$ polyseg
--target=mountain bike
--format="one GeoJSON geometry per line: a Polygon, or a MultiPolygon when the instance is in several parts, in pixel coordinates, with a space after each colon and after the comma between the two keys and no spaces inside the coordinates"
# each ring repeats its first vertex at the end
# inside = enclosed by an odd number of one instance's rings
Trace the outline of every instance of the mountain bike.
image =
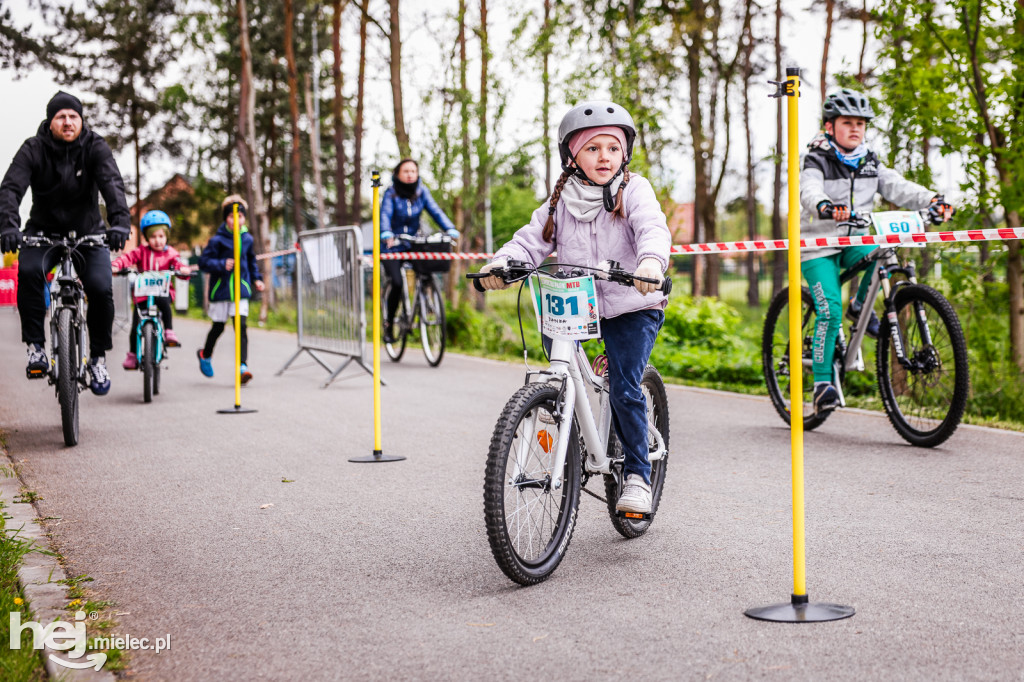
{"type": "Polygon", "coordinates": [[[87,387],[88,336],[86,332],[85,301],[84,289],[76,274],[73,260],[79,247],[83,245],[102,246],[106,244],[105,236],[94,234],[78,237],[72,232],[65,237],[28,235],[22,239],[27,246],[49,246],[58,252],[57,272],[50,286],[50,369],[47,380],[54,386],[60,407],[64,441],[67,446],[77,445],[79,437],[79,393],[87,387]]]}
{"type": "MultiPolygon", "coordinates": [[[[648,448],[651,465],[652,511],[648,514],[616,511],[616,503],[622,491],[624,454],[612,426],[606,357],[598,354],[592,365],[579,342],[557,337],[551,338],[549,368],[535,371],[527,366],[526,383],[508,400],[495,426],[488,451],[484,487],[484,512],[489,543],[498,566],[511,580],[525,586],[542,582],[554,572],[568,549],[577,518],[581,490],[606,503],[613,527],[626,538],[636,538],[647,532],[659,507],[666,474],[669,440],[669,415],[667,395],[660,373],[650,364],[645,369],[641,384],[647,407],[648,448]],[[594,475],[603,477],[604,497],[585,488],[594,475]],[[591,390],[598,395],[598,408],[595,414],[588,395],[591,390]]],[[[526,262],[508,261],[505,266],[466,276],[475,280],[492,275],[512,284],[536,274],[539,279],[565,279],[563,273],[549,275],[544,269],[558,266],[576,268],[562,263],[535,268],[526,262]]],[[[631,287],[635,277],[611,261],[605,270],[595,272],[599,277],[631,287]]],[[[570,297],[547,294],[542,309],[569,307],[585,310],[586,300],[575,302],[570,297]]],[[[576,269],[569,281],[578,281],[583,269],[576,269]]],[[[668,294],[671,281],[665,278],[661,289],[668,294]]]]}
{"type": "MultiPolygon", "coordinates": [[[[844,328],[837,335],[833,365],[833,383],[839,393],[841,406],[847,405],[842,385],[847,372],[864,371],[862,346],[873,307],[881,290],[884,310],[880,323],[875,360],[878,386],[886,416],[899,435],[914,446],[934,447],[946,441],[960,425],[970,386],[966,343],[957,315],[948,301],[936,290],[918,282],[913,262],[900,263],[894,247],[879,247],[841,275],[842,285],[864,270],[870,271],[871,284],[858,321],[850,328],[849,343],[844,328]]],[[[790,392],[788,288],[778,292],[768,308],[762,335],[762,362],[767,387],[775,409],[788,424],[790,420],[789,401],[790,392]]],[[[813,386],[812,362],[815,310],[812,294],[805,286],[802,290],[802,344],[804,415],[804,430],[813,430],[825,422],[830,413],[815,414],[812,406],[813,386]]],[[[873,226],[881,234],[923,232],[926,212],[895,212],[856,215],[842,225],[854,230],[873,226]]]]}
{"type": "Polygon", "coordinates": [[[146,300],[135,303],[138,312],[139,322],[136,328],[136,346],[134,350],[143,376],[143,398],[145,403],[150,403],[154,395],[159,395],[161,366],[166,357],[166,348],[170,346],[164,342],[165,331],[160,312],[155,302],[156,297],[170,297],[171,275],[187,280],[189,275],[164,271],[146,271],[135,273],[129,270],[120,270],[117,275],[135,275],[132,285],[134,298],[145,296],[146,300]]]}
{"type": "MultiPolygon", "coordinates": [[[[403,264],[403,275],[398,283],[402,288],[400,302],[394,317],[394,341],[384,344],[388,357],[394,362],[400,361],[405,351],[407,339],[413,329],[418,329],[423,352],[430,366],[437,367],[443,358],[446,345],[445,310],[443,298],[434,274],[446,272],[450,269],[450,261],[408,261],[403,264]],[[415,278],[414,290],[411,296],[405,270],[412,268],[415,278]]],[[[398,235],[397,239],[405,241],[413,252],[450,252],[453,240],[442,232],[427,236],[398,235]]],[[[387,319],[387,303],[392,287],[397,284],[389,280],[385,285],[381,300],[383,319],[387,319]]]]}

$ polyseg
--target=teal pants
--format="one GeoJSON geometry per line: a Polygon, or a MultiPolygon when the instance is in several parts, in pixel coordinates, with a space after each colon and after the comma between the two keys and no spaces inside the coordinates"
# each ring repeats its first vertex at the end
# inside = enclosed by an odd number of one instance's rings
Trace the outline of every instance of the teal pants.
{"type": "MultiPolygon", "coordinates": [[[[802,273],[808,284],[814,301],[816,314],[813,343],[813,373],[815,382],[833,382],[832,367],[836,340],[842,321],[842,302],[840,282],[841,271],[849,268],[878,247],[867,245],[844,248],[840,253],[809,260],[802,263],[802,273]]],[[[861,279],[856,298],[861,301],[865,299],[870,283],[871,276],[867,272],[861,279]]]]}

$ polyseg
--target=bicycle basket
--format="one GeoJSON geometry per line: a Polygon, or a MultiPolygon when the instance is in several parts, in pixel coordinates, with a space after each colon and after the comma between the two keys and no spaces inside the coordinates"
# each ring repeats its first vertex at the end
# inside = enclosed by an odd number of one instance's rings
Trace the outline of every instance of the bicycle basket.
{"type": "MultiPolygon", "coordinates": [[[[420,261],[410,261],[415,272],[419,274],[442,273],[449,272],[451,265],[451,260],[427,261],[420,261]]],[[[410,244],[410,251],[417,252],[449,253],[453,250],[451,242],[443,241],[438,242],[414,243],[410,244]]]]}

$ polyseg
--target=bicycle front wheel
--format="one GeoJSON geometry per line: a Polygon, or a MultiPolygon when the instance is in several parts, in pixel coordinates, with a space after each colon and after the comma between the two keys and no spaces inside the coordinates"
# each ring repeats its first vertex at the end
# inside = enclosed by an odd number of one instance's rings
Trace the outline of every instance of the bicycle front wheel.
{"type": "Polygon", "coordinates": [[[876,361],[879,386],[884,407],[890,421],[900,436],[915,446],[934,447],[946,441],[958,427],[965,409],[969,388],[969,374],[966,342],[956,314],[948,301],[937,291],[924,285],[905,285],[896,291],[894,298],[895,315],[907,364],[899,363],[892,341],[892,320],[887,317],[881,324],[876,361]]]}
{"type": "Polygon", "coordinates": [[[70,447],[77,445],[79,437],[79,392],[78,379],[81,359],[77,336],[74,329],[74,311],[69,308],[60,308],[57,313],[57,392],[61,411],[62,427],[65,444],[70,447]]]}
{"type": "MultiPolygon", "coordinates": [[[[762,358],[765,381],[773,405],[786,424],[790,423],[791,370],[789,353],[790,345],[790,328],[788,302],[789,293],[788,287],[782,289],[773,299],[767,311],[762,336],[762,358]]],[[[800,333],[803,363],[802,384],[804,430],[810,431],[824,423],[830,413],[815,415],[813,407],[813,389],[814,379],[811,367],[815,314],[813,299],[808,289],[802,288],[802,308],[801,313],[802,327],[800,333]]]]}
{"type": "Polygon", "coordinates": [[[524,586],[535,584],[547,579],[560,563],[569,545],[576,521],[580,492],[580,455],[578,431],[574,422],[570,430],[566,459],[562,472],[562,485],[557,489],[552,486],[552,473],[559,435],[555,417],[559,391],[549,384],[528,384],[520,389],[507,403],[495,427],[488,454],[484,490],[484,512],[488,537],[492,552],[501,570],[513,581],[524,586]]]}
{"type": "Polygon", "coordinates": [[[145,403],[151,403],[154,390],[155,346],[155,339],[154,326],[150,323],[143,325],[143,351],[142,364],[144,385],[143,396],[145,403]]]}
{"type": "Polygon", "coordinates": [[[443,358],[446,344],[445,321],[445,312],[444,303],[440,293],[431,278],[430,283],[424,282],[420,299],[419,323],[421,340],[424,354],[430,366],[437,367],[443,358]]]}
{"type": "MultiPolygon", "coordinates": [[[[660,435],[667,451],[660,460],[652,461],[650,475],[652,498],[651,519],[639,519],[620,518],[616,509],[617,500],[621,493],[622,472],[620,467],[618,475],[604,475],[607,505],[613,526],[622,536],[631,539],[643,535],[649,528],[658,509],[666,475],[669,443],[669,415],[667,394],[662,378],[655,367],[648,365],[645,369],[642,380],[641,387],[646,403],[648,434],[647,440],[648,452],[654,451],[657,447],[656,433],[660,435]]],[[[622,446],[612,428],[609,437],[609,456],[615,459],[623,458],[622,446]]]]}
{"type": "MultiPolygon", "coordinates": [[[[404,353],[406,345],[407,329],[405,321],[408,316],[404,296],[403,296],[396,311],[393,327],[394,332],[397,338],[394,342],[383,344],[389,359],[394,362],[399,362],[404,353]]],[[[392,291],[393,283],[388,281],[384,287],[381,300],[381,319],[385,324],[387,319],[387,301],[392,291]]]]}

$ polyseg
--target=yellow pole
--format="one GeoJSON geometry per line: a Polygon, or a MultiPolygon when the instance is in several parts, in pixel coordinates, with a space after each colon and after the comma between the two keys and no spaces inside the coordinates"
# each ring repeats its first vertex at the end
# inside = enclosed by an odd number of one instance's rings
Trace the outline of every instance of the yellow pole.
{"type": "Polygon", "coordinates": [[[373,397],[374,419],[374,456],[378,457],[382,454],[380,408],[380,389],[381,385],[380,372],[381,313],[380,256],[380,197],[379,192],[381,184],[379,171],[372,171],[373,206],[372,211],[373,229],[372,310],[373,319],[372,324],[373,346],[373,397]]]}
{"type": "Polygon", "coordinates": [[[234,293],[233,297],[234,307],[235,368],[235,409],[240,408],[241,382],[240,366],[241,362],[240,315],[241,267],[241,244],[238,206],[236,202],[233,206],[233,225],[234,229],[233,242],[234,265],[233,270],[234,293]]]}
{"type": "Polygon", "coordinates": [[[800,236],[799,165],[798,133],[799,69],[787,68],[788,134],[787,161],[788,195],[788,265],[790,348],[790,398],[793,528],[794,596],[806,596],[805,528],[803,446],[803,398],[801,265],[799,244],[800,236]]]}

